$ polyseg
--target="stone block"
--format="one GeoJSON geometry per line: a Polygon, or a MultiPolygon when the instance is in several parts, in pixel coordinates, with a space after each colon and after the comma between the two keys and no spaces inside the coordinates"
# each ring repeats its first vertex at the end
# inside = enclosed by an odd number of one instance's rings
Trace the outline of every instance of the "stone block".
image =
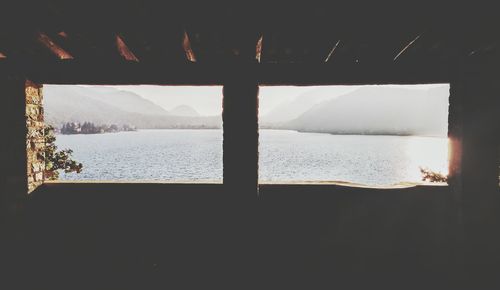
{"type": "Polygon", "coordinates": [[[26,103],[29,104],[33,104],[38,105],[42,104],[42,100],[41,91],[38,87],[30,85],[27,85],[25,90],[26,98],[26,103]]]}
{"type": "Polygon", "coordinates": [[[35,181],[43,181],[43,172],[39,172],[35,174],[35,181]]]}
{"type": "Polygon", "coordinates": [[[27,135],[26,136],[27,160],[27,172],[28,192],[30,192],[43,183],[43,172],[45,168],[44,155],[45,142],[43,134],[44,122],[44,115],[42,89],[42,86],[36,84],[29,81],[27,81],[25,85],[25,98],[26,104],[25,111],[27,135]]]}

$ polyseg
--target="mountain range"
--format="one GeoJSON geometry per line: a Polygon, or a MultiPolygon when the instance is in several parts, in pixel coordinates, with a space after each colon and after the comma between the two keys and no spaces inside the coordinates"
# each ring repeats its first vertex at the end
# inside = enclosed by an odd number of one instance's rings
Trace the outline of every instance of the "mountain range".
{"type": "MultiPolygon", "coordinates": [[[[306,92],[289,101],[278,106],[260,118],[261,128],[281,129],[338,134],[409,135],[438,136],[446,136],[447,131],[448,105],[448,86],[435,86],[428,88],[417,88],[398,86],[364,86],[360,87],[347,87],[333,91],[326,87],[317,88],[306,92]]],[[[202,116],[194,109],[187,105],[181,105],[169,111],[135,93],[109,87],[71,86],[44,86],[45,121],[57,128],[68,122],[89,122],[105,125],[129,125],[141,129],[200,128],[222,128],[222,116],[202,116]]]]}
{"type": "Polygon", "coordinates": [[[294,119],[274,125],[274,128],[283,129],[290,129],[307,132],[317,132],[339,134],[401,135],[440,136],[446,136],[448,120],[448,98],[449,94],[447,86],[443,86],[426,89],[419,89],[390,86],[366,86],[337,97],[317,103],[294,119]]]}
{"type": "Polygon", "coordinates": [[[91,122],[97,124],[131,125],[141,129],[196,128],[220,128],[222,123],[221,116],[202,116],[191,107],[184,105],[179,106],[169,111],[154,103],[134,93],[109,87],[63,86],[44,86],[45,121],[49,124],[58,127],[67,122],[91,122]]]}
{"type": "Polygon", "coordinates": [[[276,125],[277,124],[286,122],[296,118],[316,104],[326,100],[328,100],[355,90],[355,87],[343,86],[341,87],[336,87],[334,91],[329,87],[320,87],[305,92],[296,97],[277,106],[267,113],[259,117],[259,121],[262,126],[276,125]]]}

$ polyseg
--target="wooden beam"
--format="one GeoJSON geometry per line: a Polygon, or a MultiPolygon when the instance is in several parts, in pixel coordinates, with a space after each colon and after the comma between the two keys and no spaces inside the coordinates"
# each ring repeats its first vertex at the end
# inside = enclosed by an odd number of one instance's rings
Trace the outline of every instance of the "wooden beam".
{"type": "Polygon", "coordinates": [[[356,63],[339,63],[338,65],[332,66],[327,63],[313,64],[261,64],[259,72],[259,83],[266,85],[352,85],[375,84],[415,84],[438,83],[448,83],[451,76],[448,68],[435,63],[405,64],[399,65],[395,64],[363,63],[356,63]]]}
{"type": "Polygon", "coordinates": [[[37,40],[42,44],[61,60],[73,59],[73,56],[55,43],[45,34],[43,33],[39,33],[37,37],[37,40]]]}
{"type": "Polygon", "coordinates": [[[128,61],[139,62],[139,60],[134,54],[128,47],[125,43],[123,39],[118,35],[116,35],[116,45],[119,53],[124,59],[128,61]]]}
{"type": "MultiPolygon", "coordinates": [[[[23,61],[7,58],[0,62],[0,77],[15,75],[28,78],[38,83],[65,84],[147,84],[180,85],[221,85],[226,78],[232,75],[234,65],[229,62],[211,63],[182,63],[162,62],[140,63],[114,59],[95,61],[84,60],[44,61],[23,61]]],[[[449,67],[440,65],[432,62],[426,63],[422,61],[418,63],[399,62],[391,62],[385,65],[365,63],[341,63],[333,66],[327,63],[309,64],[286,64],[250,63],[242,64],[240,68],[255,74],[262,85],[336,85],[381,84],[408,84],[449,83],[453,72],[449,67]]],[[[495,73],[493,67],[488,69],[495,73]]]]}
{"type": "Polygon", "coordinates": [[[260,63],[262,52],[263,36],[264,35],[261,35],[257,42],[256,47],[256,59],[258,63],[260,63]]]}
{"type": "Polygon", "coordinates": [[[61,31],[58,33],[56,34],[59,35],[59,36],[64,38],[68,38],[68,36],[66,32],[65,31],[61,31]]]}
{"type": "Polygon", "coordinates": [[[191,47],[191,43],[188,35],[186,31],[184,31],[182,43],[182,46],[185,52],[187,60],[188,60],[191,62],[196,62],[196,58],[194,53],[191,47]]]}
{"type": "Polygon", "coordinates": [[[421,34],[418,35],[404,47],[403,48],[394,58],[393,61],[396,61],[407,49],[415,43],[415,41],[417,41],[421,36],[421,34]]]}
{"type": "Polygon", "coordinates": [[[337,48],[341,41],[342,40],[338,40],[329,53],[326,58],[324,62],[328,62],[333,54],[337,48]]]}

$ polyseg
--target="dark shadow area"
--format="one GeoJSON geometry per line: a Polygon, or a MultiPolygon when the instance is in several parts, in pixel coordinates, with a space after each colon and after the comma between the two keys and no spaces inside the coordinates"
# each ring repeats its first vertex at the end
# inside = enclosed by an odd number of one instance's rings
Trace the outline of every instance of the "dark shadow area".
{"type": "Polygon", "coordinates": [[[433,285],[432,289],[446,289],[455,283],[457,278],[451,276],[456,267],[453,254],[455,241],[452,224],[452,212],[449,187],[420,186],[402,189],[372,189],[337,186],[266,186],[261,189],[263,195],[262,206],[266,217],[264,252],[269,254],[266,261],[266,278],[273,283],[271,289],[284,289],[290,287],[300,289],[369,289],[373,287],[379,287],[387,289],[421,289],[433,285]]]}
{"type": "Polygon", "coordinates": [[[23,270],[12,271],[30,278],[15,279],[21,288],[40,289],[202,289],[318,289],[322,288],[359,289],[373,285],[384,285],[386,289],[401,287],[412,290],[424,285],[450,286],[458,278],[451,275],[455,270],[455,240],[451,221],[453,213],[450,204],[448,186],[428,186],[384,190],[337,186],[269,185],[261,186],[259,202],[242,201],[234,198],[238,193],[226,193],[221,185],[107,184],[46,184],[33,193],[28,203],[23,255],[15,265],[23,270]]]}

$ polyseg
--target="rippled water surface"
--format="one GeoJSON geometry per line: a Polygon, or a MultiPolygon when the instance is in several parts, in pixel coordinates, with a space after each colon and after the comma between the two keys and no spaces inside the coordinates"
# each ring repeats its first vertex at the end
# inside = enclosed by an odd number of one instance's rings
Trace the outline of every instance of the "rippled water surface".
{"type": "MultiPolygon", "coordinates": [[[[420,167],[427,167],[435,171],[446,173],[448,152],[447,138],[423,137],[339,135],[275,130],[260,130],[259,177],[264,182],[315,181],[344,181],[369,185],[388,185],[404,182],[420,182],[420,167]]],[[[84,171],[80,174],[61,174],[61,180],[142,181],[193,181],[202,182],[207,181],[222,182],[222,130],[141,130],[136,132],[126,132],[90,135],[57,135],[57,144],[60,149],[69,148],[73,149],[75,159],[84,164],[84,171]]]]}

